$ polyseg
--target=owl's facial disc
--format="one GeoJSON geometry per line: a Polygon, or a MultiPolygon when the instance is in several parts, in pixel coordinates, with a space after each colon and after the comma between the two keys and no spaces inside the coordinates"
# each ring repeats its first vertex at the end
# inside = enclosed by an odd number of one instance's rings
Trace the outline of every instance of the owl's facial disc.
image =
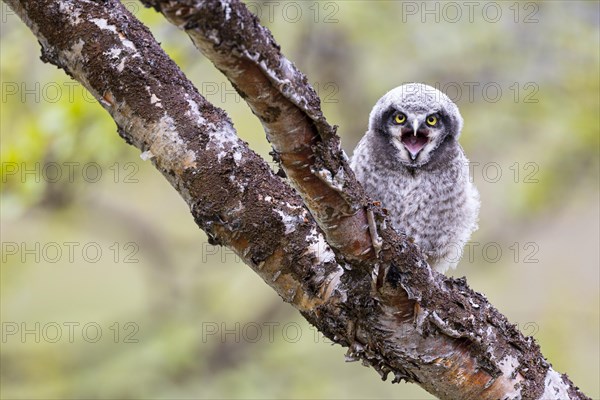
{"type": "Polygon", "coordinates": [[[397,154],[403,164],[413,166],[420,166],[425,164],[429,161],[432,152],[438,145],[443,136],[444,127],[443,120],[439,112],[416,111],[408,110],[405,113],[396,109],[391,109],[391,115],[388,119],[387,132],[391,139],[391,144],[398,150],[397,154]]]}

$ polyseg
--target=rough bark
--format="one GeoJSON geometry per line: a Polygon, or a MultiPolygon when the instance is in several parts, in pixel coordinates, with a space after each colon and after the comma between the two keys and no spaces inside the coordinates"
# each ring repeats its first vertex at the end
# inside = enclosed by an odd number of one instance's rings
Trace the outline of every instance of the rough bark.
{"type": "Polygon", "coordinates": [[[343,157],[335,131],[321,114],[318,98],[301,73],[280,52],[270,33],[237,1],[145,1],[188,32],[194,42],[232,82],[262,122],[285,171],[302,199],[238,138],[227,115],[207,102],[161,49],[148,30],[116,0],[5,0],[30,28],[42,45],[42,60],[55,64],[84,85],[114,118],[120,135],[143,152],[186,200],[198,225],[216,242],[230,247],[288,302],[331,339],[350,348],[348,356],[373,366],[384,378],[392,371],[395,381],[414,381],[441,399],[587,399],[568,378],[555,372],[543,357],[534,339],[525,337],[479,294],[471,290],[462,279],[451,279],[431,271],[412,242],[385,226],[383,210],[366,198],[343,157]],[[328,247],[320,229],[335,252],[328,247]]]}
{"type": "Polygon", "coordinates": [[[240,3],[218,2],[142,1],[147,5],[153,5],[160,8],[170,21],[188,32],[194,43],[229,79],[263,124],[269,140],[273,146],[275,157],[282,165],[290,182],[300,194],[314,217],[325,230],[328,242],[351,261],[365,260],[373,250],[371,238],[367,229],[368,222],[364,198],[361,191],[354,191],[357,186],[352,173],[347,164],[334,128],[328,124],[322,114],[318,97],[303,75],[298,71],[293,64],[279,54],[279,49],[268,31],[264,30],[249,13],[239,14],[240,3]]]}

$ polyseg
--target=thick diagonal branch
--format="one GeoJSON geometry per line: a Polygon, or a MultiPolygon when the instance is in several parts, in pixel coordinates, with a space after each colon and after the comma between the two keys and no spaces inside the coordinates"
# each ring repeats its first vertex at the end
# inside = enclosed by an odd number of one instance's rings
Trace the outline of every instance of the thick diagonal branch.
{"type": "MultiPolygon", "coordinates": [[[[521,335],[482,296],[470,291],[464,282],[430,274],[414,247],[397,237],[393,231],[381,230],[387,244],[378,260],[361,245],[354,246],[351,237],[333,243],[346,260],[355,260],[361,268],[342,270],[299,198],[237,137],[226,114],[207,103],[153,39],[149,31],[115,0],[5,0],[32,30],[42,45],[43,59],[64,69],[69,75],[81,82],[113,117],[126,141],[141,149],[188,203],[195,219],[213,241],[230,246],[287,301],[293,304],[328,337],[353,348],[350,354],[364,359],[385,375],[391,371],[400,379],[413,380],[441,398],[490,399],[511,397],[538,398],[543,394],[565,398],[584,398],[567,380],[548,367],[535,344],[521,335]],[[369,260],[386,267],[378,292],[374,293],[365,266],[378,266],[369,260]]],[[[311,173],[326,184],[302,194],[312,208],[320,201],[313,196],[329,188],[343,201],[335,200],[333,192],[326,200],[325,218],[313,209],[321,223],[338,216],[366,214],[359,185],[348,184],[335,168],[336,164],[350,177],[333,131],[327,131],[316,103],[304,104],[300,98],[289,111],[306,117],[317,129],[299,130],[309,137],[315,157],[292,146],[290,153],[310,161],[311,173]]],[[[225,59],[231,42],[245,43],[241,36],[259,39],[265,32],[238,2],[205,2],[207,15],[223,26],[231,19],[233,36],[222,43],[225,59]],[[240,21],[251,23],[249,32],[238,30],[240,21]]],[[[263,70],[286,68],[295,85],[281,86],[286,95],[275,99],[283,103],[307,86],[289,62],[285,63],[277,50],[267,57],[259,52],[253,63],[264,64],[263,70]]],[[[370,247],[372,236],[363,232],[355,242],[370,247]]],[[[173,2],[192,11],[200,2],[173,2]]],[[[299,188],[311,180],[294,180],[299,188]]],[[[217,42],[223,33],[214,27],[217,42]]],[[[277,131],[273,124],[271,134],[276,142],[277,131]]],[[[272,39],[262,42],[276,48],[272,39]]],[[[338,229],[325,224],[327,231],[338,229]]],[[[292,135],[278,146],[285,146],[292,135]]]]}

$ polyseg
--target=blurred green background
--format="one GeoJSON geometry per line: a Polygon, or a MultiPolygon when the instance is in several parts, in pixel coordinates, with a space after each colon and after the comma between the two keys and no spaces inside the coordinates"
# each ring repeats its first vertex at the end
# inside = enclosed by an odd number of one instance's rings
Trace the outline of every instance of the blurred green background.
{"type": "MultiPolygon", "coordinates": [[[[114,122],[85,91],[54,66],[41,63],[38,41],[2,2],[1,51],[1,307],[1,397],[6,399],[185,398],[432,399],[416,385],[382,383],[375,372],[356,363],[344,363],[344,349],[327,342],[229,251],[208,245],[182,200],[153,167],[117,136],[114,122]]],[[[444,90],[459,106],[466,122],[461,141],[472,163],[473,178],[483,197],[480,226],[454,276],[463,276],[527,334],[533,335],[557,371],[566,372],[590,397],[599,398],[599,285],[599,109],[599,3],[594,1],[428,3],[389,1],[280,1],[247,3],[273,33],[287,56],[304,72],[320,94],[329,122],[337,125],[348,155],[365,131],[370,108],[384,92],[404,82],[421,81],[444,90]]],[[[183,34],[133,0],[123,3],[151,28],[157,39],[210,101],[228,111],[241,137],[270,162],[269,147],[261,127],[240,98],[183,34]]]]}

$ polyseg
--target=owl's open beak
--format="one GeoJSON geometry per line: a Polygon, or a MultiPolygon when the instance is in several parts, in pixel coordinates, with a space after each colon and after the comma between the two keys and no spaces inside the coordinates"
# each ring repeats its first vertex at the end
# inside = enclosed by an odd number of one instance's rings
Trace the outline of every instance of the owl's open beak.
{"type": "Polygon", "coordinates": [[[415,160],[419,153],[425,146],[429,142],[429,138],[426,130],[419,129],[417,124],[413,123],[413,130],[408,129],[406,130],[403,129],[402,133],[401,142],[411,155],[412,160],[415,160]]]}

